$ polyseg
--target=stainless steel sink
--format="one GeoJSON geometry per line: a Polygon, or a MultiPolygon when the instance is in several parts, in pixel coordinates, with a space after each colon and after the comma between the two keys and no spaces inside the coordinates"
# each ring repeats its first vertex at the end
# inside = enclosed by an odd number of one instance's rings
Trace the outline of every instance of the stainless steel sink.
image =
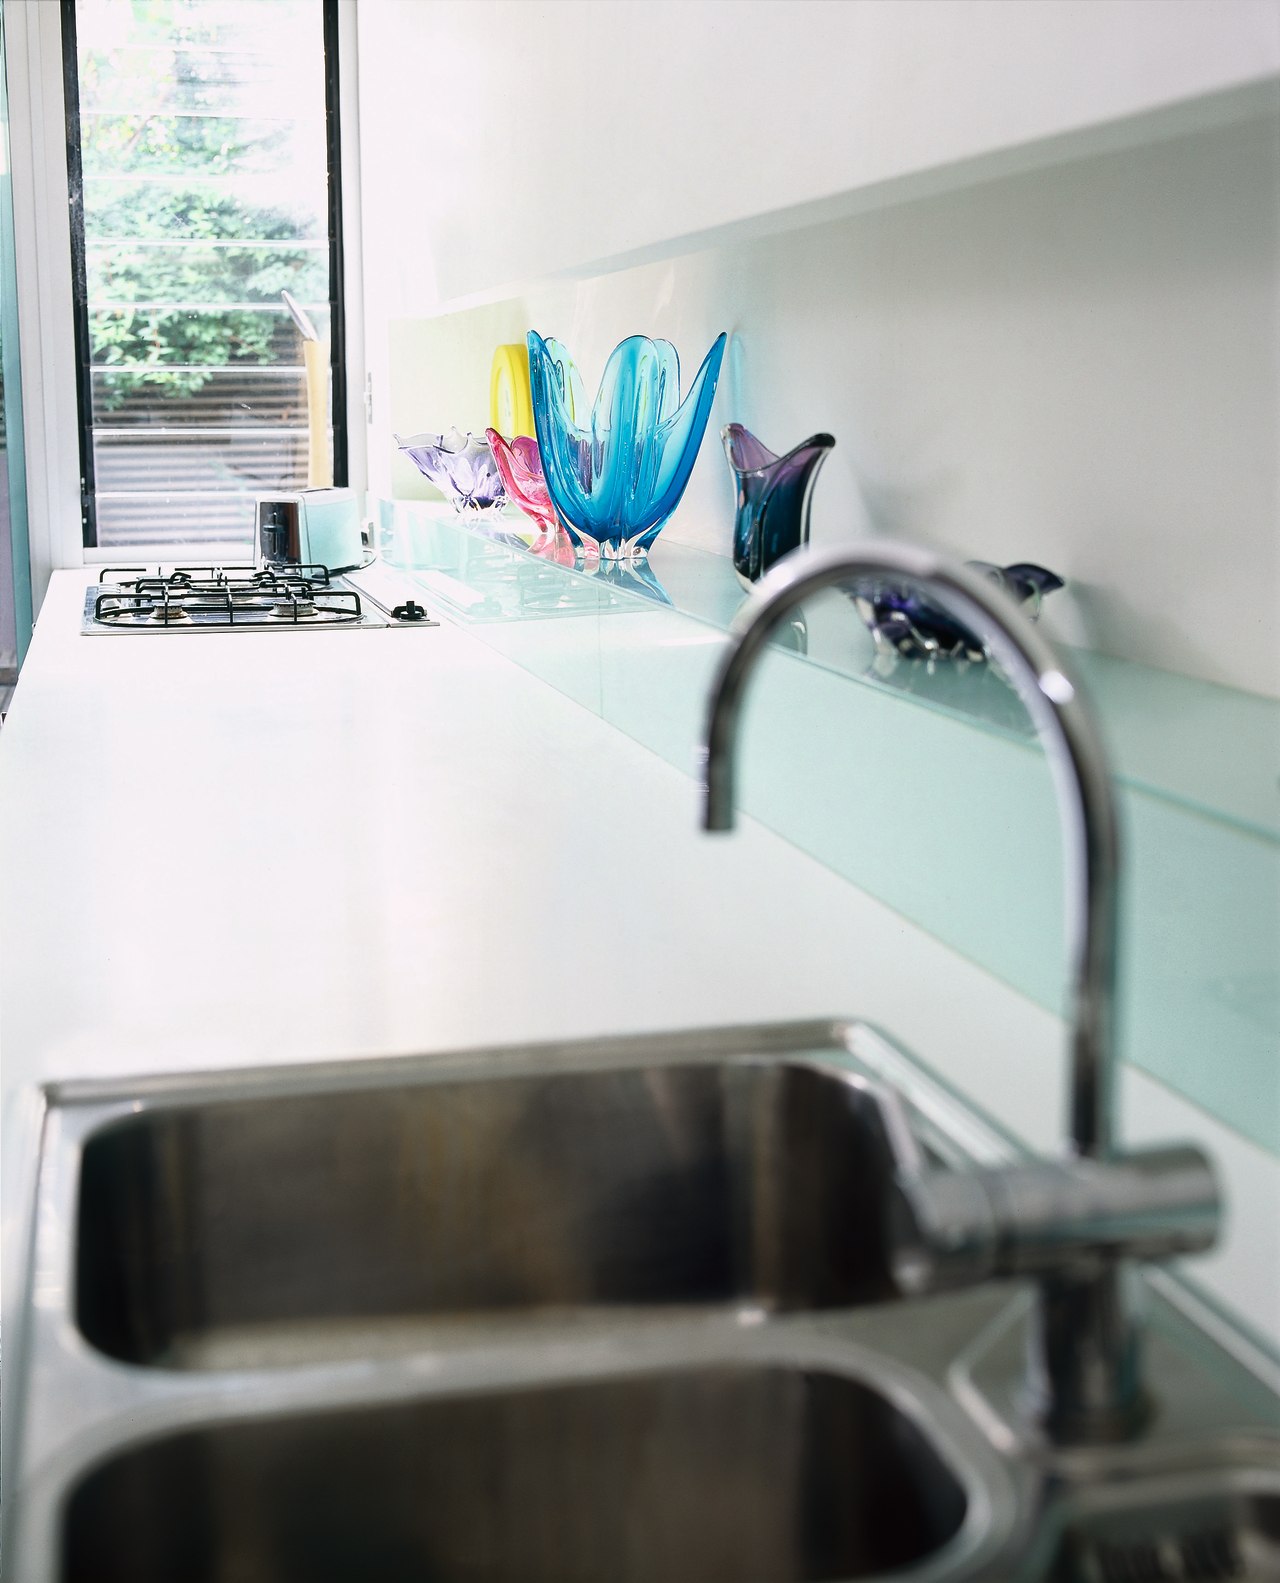
{"type": "Polygon", "coordinates": [[[394,1583],[461,1577],[495,1583],[719,1583],[725,1579],[805,1580],[862,1578],[910,1565],[938,1550],[959,1531],[967,1508],[965,1489],[918,1427],[873,1387],[854,1377],[782,1367],[711,1367],[188,1430],[125,1453],[97,1469],[76,1490],[67,1508],[61,1583],[348,1583],[357,1578],[394,1583]]]}
{"type": "Polygon", "coordinates": [[[848,1306],[892,1295],[882,1225],[892,1162],[881,1107],[848,1073],[791,1060],[730,1060],[478,1077],[306,1095],[218,1099],[144,1112],[110,1124],[85,1142],[79,1186],[75,1314],[91,1344],[126,1362],[189,1369],[284,1363],[422,1346],[429,1322],[482,1320],[540,1309],[546,1322],[563,1323],[569,1310],[724,1304],[779,1310],[848,1306]]]}
{"type": "Polygon", "coordinates": [[[501,1582],[782,1583],[891,1576],[902,1583],[1112,1583],[1149,1554],[1225,1556],[1237,1571],[1167,1572],[1168,1578],[1275,1578],[1280,1491],[1280,1399],[1150,1286],[1149,1371],[1159,1409],[1141,1436],[1123,1445],[1069,1449],[1022,1437],[1011,1403],[1021,1385],[1031,1289],[1018,1281],[906,1303],[891,1301],[884,1225],[893,1176],[906,1165],[997,1159],[1005,1146],[882,1038],[860,1025],[808,1024],[46,1090],[27,1222],[24,1298],[6,1334],[1,1564],[4,1583],[497,1583],[501,1582]]]}
{"type": "Polygon", "coordinates": [[[1166,1579],[1221,1583],[1236,1579],[1274,1579],[1280,1576],[1280,1471],[1266,1471],[1267,1449],[1256,1448],[1251,1458],[1228,1452],[1217,1465],[1104,1485],[1065,1505],[1046,1535],[1053,1556],[1048,1571],[1049,1583],[1078,1583],[1079,1579],[1097,1577],[1104,1583],[1166,1579]]]}

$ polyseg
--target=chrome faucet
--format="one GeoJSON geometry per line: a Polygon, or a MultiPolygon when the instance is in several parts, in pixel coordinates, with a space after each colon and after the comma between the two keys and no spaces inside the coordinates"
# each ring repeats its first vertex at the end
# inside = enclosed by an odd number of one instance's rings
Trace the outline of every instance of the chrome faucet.
{"type": "Polygon", "coordinates": [[[891,1227],[895,1279],[903,1292],[912,1295],[1009,1276],[1033,1276],[1039,1283],[1024,1396],[1027,1409],[1051,1438],[1061,1442],[1123,1438],[1139,1429],[1151,1408],[1141,1380],[1138,1331],[1125,1289],[1123,1261],[1161,1259],[1212,1247],[1220,1224],[1220,1200],[1210,1161],[1193,1145],[1119,1151],[1114,1141],[1113,1042],[1118,826],[1109,772],[1093,718],[1067,665],[1003,592],[979,575],[917,546],[870,542],[791,558],[768,574],[737,618],[711,694],[705,741],[705,829],[727,831],[734,821],[734,753],[744,687],[771,634],[803,601],[822,590],[872,579],[914,584],[977,635],[1016,687],[1043,741],[1054,779],[1063,841],[1071,983],[1068,1147],[1062,1159],[991,1168],[921,1170],[899,1179],[891,1227]]]}

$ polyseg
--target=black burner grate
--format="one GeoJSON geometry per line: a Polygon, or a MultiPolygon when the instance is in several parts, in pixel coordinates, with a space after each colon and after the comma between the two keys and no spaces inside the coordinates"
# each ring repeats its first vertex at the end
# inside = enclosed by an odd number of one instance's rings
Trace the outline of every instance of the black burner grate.
{"type": "Polygon", "coordinates": [[[333,586],[326,567],[265,567],[182,567],[169,570],[129,567],[103,569],[99,584],[111,584],[94,599],[93,620],[101,625],[128,628],[258,626],[330,626],[360,623],[363,613],[360,597],[354,589],[333,586]]]}

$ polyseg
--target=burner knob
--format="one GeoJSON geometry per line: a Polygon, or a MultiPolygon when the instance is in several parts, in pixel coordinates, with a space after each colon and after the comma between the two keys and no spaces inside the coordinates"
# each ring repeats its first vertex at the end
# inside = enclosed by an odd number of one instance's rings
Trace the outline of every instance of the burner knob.
{"type": "Polygon", "coordinates": [[[396,606],[391,613],[394,619],[407,622],[417,622],[426,619],[426,609],[410,598],[406,603],[396,606]]]}

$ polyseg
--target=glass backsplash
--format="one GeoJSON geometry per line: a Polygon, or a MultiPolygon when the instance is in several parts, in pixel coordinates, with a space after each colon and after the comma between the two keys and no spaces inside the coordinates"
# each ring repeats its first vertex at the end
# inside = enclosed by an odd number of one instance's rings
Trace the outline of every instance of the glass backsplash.
{"type": "MultiPolygon", "coordinates": [[[[741,746],[740,801],[747,813],[1046,1008],[1061,1009],[1064,975],[1060,847],[1048,768],[1012,690],[985,666],[959,672],[900,665],[884,673],[849,601],[834,594],[816,602],[779,640],[752,682],[741,746]]],[[[1074,655],[1102,719],[1120,788],[1126,846],[1119,1037],[1125,1057],[1270,1152],[1280,1155],[1280,809],[1276,773],[1280,704],[1092,653],[1074,655]]],[[[450,513],[417,502],[380,503],[380,552],[499,651],[688,774],[695,774],[707,692],[727,624],[745,596],[728,560],[672,542],[657,544],[643,574],[613,567],[596,576],[559,566],[463,525],[450,513]]]]}

